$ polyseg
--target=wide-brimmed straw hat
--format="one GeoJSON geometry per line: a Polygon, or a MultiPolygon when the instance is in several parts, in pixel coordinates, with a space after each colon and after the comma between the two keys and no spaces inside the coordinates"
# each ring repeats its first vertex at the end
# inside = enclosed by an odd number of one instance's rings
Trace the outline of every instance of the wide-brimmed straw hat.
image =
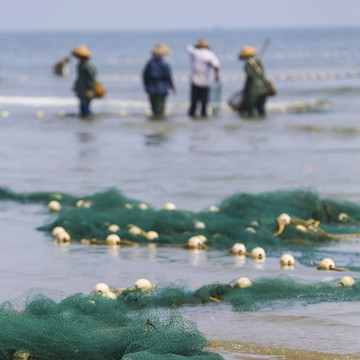
{"type": "Polygon", "coordinates": [[[209,48],[209,44],[206,39],[202,39],[204,38],[200,39],[196,45],[195,46],[195,47],[200,48],[209,48]]]}
{"type": "Polygon", "coordinates": [[[152,50],[151,52],[153,57],[159,58],[162,57],[170,55],[172,51],[168,46],[162,43],[158,43],[152,50]]]}
{"type": "Polygon", "coordinates": [[[91,53],[87,47],[88,46],[81,44],[83,45],[80,45],[71,51],[73,55],[78,57],[89,58],[91,57],[91,53]]]}
{"type": "Polygon", "coordinates": [[[241,50],[238,57],[240,58],[238,59],[244,59],[250,56],[252,56],[256,54],[257,52],[256,48],[248,46],[249,45],[244,45],[241,50]]]}

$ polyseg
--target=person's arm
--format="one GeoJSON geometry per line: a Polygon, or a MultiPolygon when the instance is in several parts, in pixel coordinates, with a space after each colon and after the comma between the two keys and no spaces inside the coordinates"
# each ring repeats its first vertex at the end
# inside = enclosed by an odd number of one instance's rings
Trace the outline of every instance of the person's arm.
{"type": "Polygon", "coordinates": [[[215,77],[215,81],[218,82],[220,81],[220,63],[217,57],[213,52],[212,55],[212,59],[211,63],[214,69],[215,77]]]}
{"type": "Polygon", "coordinates": [[[218,67],[214,67],[215,77],[215,81],[218,82],[220,81],[220,69],[218,67]]]}
{"type": "Polygon", "coordinates": [[[149,75],[149,64],[148,62],[144,69],[143,74],[143,83],[145,92],[148,92],[149,75]]]}
{"type": "Polygon", "coordinates": [[[173,80],[171,66],[168,64],[166,64],[165,71],[166,75],[166,79],[168,83],[169,87],[171,90],[173,94],[175,94],[177,93],[173,80]]]}
{"type": "Polygon", "coordinates": [[[186,49],[189,54],[193,54],[193,53],[195,49],[195,47],[194,46],[189,44],[186,48],[186,49]]]}

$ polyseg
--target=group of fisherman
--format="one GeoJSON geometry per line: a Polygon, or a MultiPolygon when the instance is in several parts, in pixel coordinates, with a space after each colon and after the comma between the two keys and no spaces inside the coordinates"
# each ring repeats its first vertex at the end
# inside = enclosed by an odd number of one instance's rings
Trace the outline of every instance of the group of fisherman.
{"type": "MultiPolygon", "coordinates": [[[[206,39],[201,39],[194,45],[188,45],[187,49],[190,59],[191,66],[190,81],[191,82],[189,116],[196,119],[199,108],[201,118],[206,118],[208,114],[208,106],[213,74],[215,83],[220,83],[220,61],[210,47],[206,39]]],[[[178,93],[173,80],[171,65],[164,59],[172,52],[169,46],[159,42],[151,51],[151,58],[144,67],[142,74],[144,89],[148,95],[151,106],[152,115],[155,119],[164,117],[166,99],[170,91],[174,94],[178,93]]],[[[235,106],[230,106],[243,117],[265,116],[265,104],[269,91],[269,87],[260,58],[256,57],[257,53],[256,48],[245,45],[237,57],[245,62],[246,81],[239,101],[235,106]]],[[[72,55],[78,59],[77,76],[73,89],[79,99],[81,117],[87,117],[91,115],[90,104],[92,99],[99,97],[96,92],[96,71],[90,61],[91,52],[85,45],[81,45],[72,50],[72,55]]],[[[65,58],[54,65],[54,74],[63,76],[69,58],[65,58]]]]}

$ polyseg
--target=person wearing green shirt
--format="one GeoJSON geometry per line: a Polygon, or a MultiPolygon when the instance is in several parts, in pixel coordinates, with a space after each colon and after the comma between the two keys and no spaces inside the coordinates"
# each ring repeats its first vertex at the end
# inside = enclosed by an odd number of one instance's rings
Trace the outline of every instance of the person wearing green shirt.
{"type": "Polygon", "coordinates": [[[90,104],[91,100],[95,97],[95,78],[96,74],[95,70],[93,66],[89,61],[91,54],[88,48],[84,45],[80,45],[72,51],[73,55],[78,58],[77,78],[74,85],[73,89],[80,101],[80,117],[87,117],[91,115],[90,104]]]}
{"type": "Polygon", "coordinates": [[[238,110],[241,116],[246,117],[253,117],[256,111],[259,116],[264,117],[266,114],[265,105],[268,94],[268,87],[262,63],[259,59],[255,57],[257,51],[255,48],[245,45],[242,49],[239,55],[239,59],[245,61],[246,82],[243,91],[243,96],[241,104],[238,110]]]}

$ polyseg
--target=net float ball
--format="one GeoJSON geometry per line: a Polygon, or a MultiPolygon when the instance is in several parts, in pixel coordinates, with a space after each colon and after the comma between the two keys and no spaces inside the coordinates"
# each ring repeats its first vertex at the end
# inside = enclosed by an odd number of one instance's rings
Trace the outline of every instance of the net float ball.
{"type": "Polygon", "coordinates": [[[76,202],[76,206],[78,207],[82,207],[89,208],[91,207],[91,203],[92,202],[83,200],[79,200],[76,202]]]}
{"type": "Polygon", "coordinates": [[[55,237],[60,233],[65,232],[67,231],[63,228],[64,227],[58,226],[54,228],[53,228],[52,232],[52,236],[55,237]]]}
{"type": "Polygon", "coordinates": [[[116,232],[120,231],[120,227],[116,224],[111,224],[113,225],[109,225],[108,230],[112,232],[116,232]]]}
{"type": "Polygon", "coordinates": [[[279,220],[280,220],[286,224],[290,224],[291,220],[291,218],[288,214],[284,213],[279,216],[279,220]]]}
{"type": "Polygon", "coordinates": [[[54,200],[53,200],[48,203],[48,210],[51,212],[57,212],[61,210],[61,205],[58,201],[54,200]]]}
{"type": "Polygon", "coordinates": [[[135,287],[138,289],[148,289],[152,287],[152,286],[149,280],[142,278],[140,279],[138,279],[135,283],[135,287]]]}
{"type": "Polygon", "coordinates": [[[106,237],[106,243],[110,245],[115,245],[120,244],[121,239],[120,238],[118,235],[114,234],[111,234],[106,237]]]}
{"type": "Polygon", "coordinates": [[[114,300],[118,299],[117,298],[117,297],[113,292],[109,291],[105,293],[101,296],[114,300]]]}
{"type": "Polygon", "coordinates": [[[202,235],[197,235],[198,239],[203,243],[207,241],[207,240],[206,236],[202,235]]]}
{"type": "Polygon", "coordinates": [[[174,204],[170,202],[169,202],[165,204],[164,207],[165,210],[176,210],[176,208],[175,204],[174,204]]]}
{"type": "Polygon", "coordinates": [[[42,110],[38,110],[36,113],[36,117],[39,118],[43,118],[45,114],[42,110]]]}
{"type": "Polygon", "coordinates": [[[235,243],[232,247],[231,253],[232,252],[233,254],[240,255],[244,255],[246,252],[246,248],[244,244],[240,243],[235,243]]]}
{"type": "Polygon", "coordinates": [[[158,239],[159,236],[157,232],[153,231],[148,231],[146,234],[146,238],[149,240],[153,240],[158,239]]]}
{"type": "Polygon", "coordinates": [[[140,203],[138,206],[139,209],[142,210],[147,210],[148,209],[148,205],[144,203],[140,203]]]}
{"type": "Polygon", "coordinates": [[[349,220],[349,216],[345,213],[340,213],[338,216],[338,221],[343,222],[347,222],[349,220]]]}
{"type": "Polygon", "coordinates": [[[12,359],[13,360],[28,360],[30,358],[30,354],[27,352],[23,350],[18,350],[13,354],[12,359]]]}
{"type": "Polygon", "coordinates": [[[195,224],[195,229],[200,230],[205,229],[206,225],[205,227],[205,223],[198,221],[196,221],[195,224]]]}
{"type": "Polygon", "coordinates": [[[94,288],[94,293],[97,295],[103,295],[101,294],[105,293],[109,292],[109,286],[107,284],[103,283],[98,283],[94,288]]]}
{"type": "Polygon", "coordinates": [[[76,202],[76,206],[80,207],[83,206],[84,202],[84,200],[79,200],[76,202]]]}
{"type": "Polygon", "coordinates": [[[56,241],[66,243],[66,242],[70,242],[71,241],[71,237],[69,233],[65,231],[57,233],[55,237],[54,238],[56,241]]]}
{"type": "Polygon", "coordinates": [[[266,256],[265,251],[264,249],[260,247],[256,247],[251,251],[251,255],[252,259],[257,260],[264,260],[266,256]]]}
{"type": "Polygon", "coordinates": [[[137,236],[142,235],[143,231],[137,226],[133,225],[129,225],[129,233],[131,233],[133,235],[137,236]]]}
{"type": "Polygon", "coordinates": [[[219,212],[219,208],[217,206],[213,205],[211,206],[210,206],[209,210],[212,212],[219,212]]]}
{"type": "Polygon", "coordinates": [[[5,118],[9,117],[9,112],[5,110],[4,109],[1,113],[1,115],[4,119],[5,118]]]}
{"type": "Polygon", "coordinates": [[[294,266],[295,262],[295,261],[294,257],[290,254],[283,254],[280,259],[280,262],[281,266],[294,266]]]}
{"type": "Polygon", "coordinates": [[[200,248],[203,243],[199,237],[198,236],[195,236],[191,237],[188,241],[188,247],[191,249],[196,249],[200,248]]]}
{"type": "Polygon", "coordinates": [[[236,280],[236,285],[241,288],[251,287],[250,286],[252,285],[251,281],[247,278],[245,277],[243,277],[236,280]]]}
{"type": "Polygon", "coordinates": [[[349,287],[354,285],[355,284],[355,280],[350,276],[345,276],[341,278],[339,282],[339,285],[346,287],[349,287]]]}
{"type": "Polygon", "coordinates": [[[321,270],[331,270],[335,268],[335,264],[333,260],[329,258],[326,258],[321,261],[319,267],[317,267],[321,270]]]}

